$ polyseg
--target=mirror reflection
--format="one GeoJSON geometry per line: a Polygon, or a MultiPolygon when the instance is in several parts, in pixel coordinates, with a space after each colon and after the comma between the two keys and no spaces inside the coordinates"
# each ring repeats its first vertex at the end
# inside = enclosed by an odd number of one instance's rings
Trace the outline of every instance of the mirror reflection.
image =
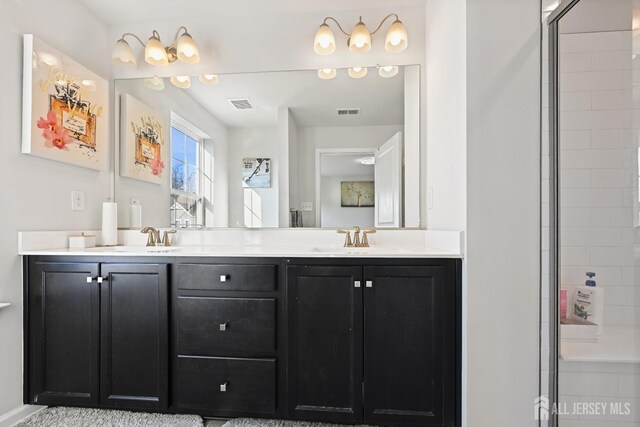
{"type": "Polygon", "coordinates": [[[419,218],[418,202],[404,198],[404,194],[419,194],[420,143],[419,114],[419,66],[397,66],[397,74],[373,67],[359,79],[346,69],[335,70],[335,77],[326,79],[316,70],[234,74],[215,76],[134,79],[116,80],[116,103],[120,113],[116,125],[116,200],[120,206],[118,222],[122,227],[137,228],[145,225],[184,228],[225,227],[343,227],[360,226],[390,227],[417,226],[406,218],[419,218]]]}

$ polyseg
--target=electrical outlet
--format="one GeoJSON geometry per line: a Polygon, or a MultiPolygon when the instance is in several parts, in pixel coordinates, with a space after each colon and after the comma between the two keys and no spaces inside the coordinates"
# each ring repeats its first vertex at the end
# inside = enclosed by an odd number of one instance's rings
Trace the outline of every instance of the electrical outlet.
{"type": "Polygon", "coordinates": [[[84,211],[85,209],[85,195],[84,191],[74,190],[72,190],[71,193],[71,210],[74,211],[84,211]]]}
{"type": "Polygon", "coordinates": [[[312,211],[313,209],[313,203],[311,202],[301,202],[301,210],[304,211],[312,211]]]}

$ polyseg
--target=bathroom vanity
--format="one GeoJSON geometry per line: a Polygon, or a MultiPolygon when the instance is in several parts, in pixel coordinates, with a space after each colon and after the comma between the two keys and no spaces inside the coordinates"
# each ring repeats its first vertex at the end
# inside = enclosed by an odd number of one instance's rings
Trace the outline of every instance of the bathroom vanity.
{"type": "Polygon", "coordinates": [[[79,406],[196,414],[221,417],[247,416],[346,423],[457,426],[460,412],[460,363],[461,257],[439,253],[399,256],[345,254],[305,256],[286,254],[225,256],[200,249],[145,253],[105,250],[24,252],[25,342],[25,403],[79,406]]]}

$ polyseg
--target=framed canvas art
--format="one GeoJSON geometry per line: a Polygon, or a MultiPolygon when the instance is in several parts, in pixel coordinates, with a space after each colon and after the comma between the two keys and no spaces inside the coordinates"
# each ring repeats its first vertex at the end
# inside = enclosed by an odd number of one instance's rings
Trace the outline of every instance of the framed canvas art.
{"type": "Polygon", "coordinates": [[[245,158],[242,160],[243,166],[242,173],[243,185],[244,187],[253,188],[271,188],[271,158],[245,158]]]}
{"type": "Polygon", "coordinates": [[[343,181],[341,184],[341,207],[375,207],[375,190],[374,181],[343,181]]]}
{"type": "Polygon", "coordinates": [[[166,181],[164,170],[164,161],[167,157],[168,144],[165,143],[166,127],[162,117],[149,107],[128,94],[123,94],[121,98],[120,175],[152,183],[161,184],[166,181]]]}
{"type": "Polygon", "coordinates": [[[97,170],[106,170],[108,166],[109,152],[108,127],[108,82],[90,70],[30,34],[24,34],[23,45],[23,96],[22,153],[97,170]]]}

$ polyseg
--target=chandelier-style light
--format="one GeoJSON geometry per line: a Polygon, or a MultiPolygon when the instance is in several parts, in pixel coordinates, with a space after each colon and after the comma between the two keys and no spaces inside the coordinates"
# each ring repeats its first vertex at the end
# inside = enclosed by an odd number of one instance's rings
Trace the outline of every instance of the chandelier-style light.
{"type": "Polygon", "coordinates": [[[347,42],[350,53],[365,53],[371,51],[371,37],[377,33],[389,18],[394,17],[395,20],[388,31],[385,40],[385,48],[387,52],[394,53],[401,52],[407,48],[408,44],[408,36],[406,28],[399,18],[397,14],[393,13],[388,15],[383,19],[375,30],[370,32],[361,17],[353,29],[351,33],[346,32],[337,20],[332,17],[326,17],[316,33],[314,40],[314,51],[320,55],[331,55],[335,50],[335,37],[331,29],[328,24],[328,20],[334,22],[340,31],[349,38],[347,42]]]}
{"type": "Polygon", "coordinates": [[[141,38],[132,33],[124,33],[121,38],[117,41],[112,53],[112,58],[115,63],[124,64],[131,63],[136,65],[136,57],[125,37],[134,37],[144,48],[144,56],[147,63],[157,66],[165,66],[178,60],[191,64],[199,62],[200,59],[199,50],[195,42],[184,26],[180,26],[177,31],[172,42],[168,47],[162,44],[159,33],[154,29],[147,43],[144,43],[141,38]]]}

